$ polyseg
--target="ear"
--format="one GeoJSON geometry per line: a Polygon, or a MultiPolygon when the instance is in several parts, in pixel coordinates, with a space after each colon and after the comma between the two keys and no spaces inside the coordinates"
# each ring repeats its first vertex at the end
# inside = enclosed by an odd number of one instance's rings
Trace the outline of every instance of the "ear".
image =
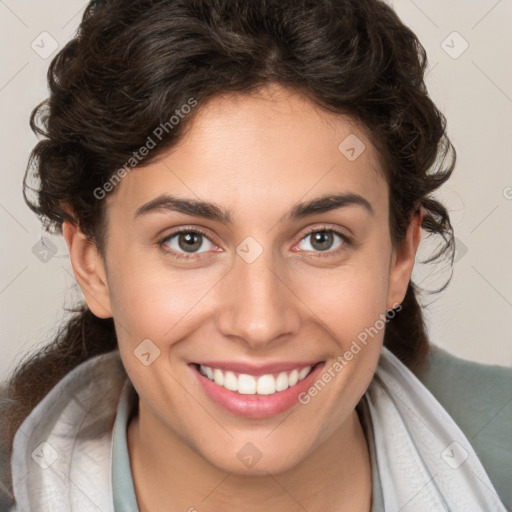
{"type": "Polygon", "coordinates": [[[408,228],[405,236],[401,243],[393,250],[391,261],[387,305],[387,309],[391,309],[399,304],[404,300],[411,277],[415,261],[416,254],[421,238],[421,224],[423,219],[424,213],[423,209],[418,205],[417,209],[411,214],[408,228]]]}
{"type": "Polygon", "coordinates": [[[75,277],[82,291],[89,308],[94,315],[100,318],[107,318],[112,317],[110,297],[104,261],[95,244],[92,240],[88,240],[76,224],[69,221],[64,221],[62,225],[62,231],[68,247],[72,266],[75,277]]]}

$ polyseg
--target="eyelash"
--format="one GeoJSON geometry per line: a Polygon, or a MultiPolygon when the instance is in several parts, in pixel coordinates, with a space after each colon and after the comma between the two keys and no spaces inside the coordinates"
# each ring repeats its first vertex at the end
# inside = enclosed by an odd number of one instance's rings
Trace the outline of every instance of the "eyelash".
{"type": "MultiPolygon", "coordinates": [[[[185,256],[181,253],[177,253],[173,250],[169,250],[165,246],[166,243],[177,235],[185,233],[190,234],[190,233],[199,234],[211,241],[207,233],[199,228],[182,228],[173,232],[158,242],[159,247],[167,254],[176,259],[181,260],[186,260],[197,259],[192,252],[190,256],[185,256]]],[[[330,257],[345,249],[346,247],[352,245],[352,240],[339,230],[326,226],[320,226],[314,228],[303,234],[299,241],[301,241],[305,238],[314,233],[321,232],[329,232],[334,233],[342,239],[343,245],[332,251],[328,250],[323,253],[319,251],[314,251],[318,253],[317,255],[308,257],[330,257]]]]}

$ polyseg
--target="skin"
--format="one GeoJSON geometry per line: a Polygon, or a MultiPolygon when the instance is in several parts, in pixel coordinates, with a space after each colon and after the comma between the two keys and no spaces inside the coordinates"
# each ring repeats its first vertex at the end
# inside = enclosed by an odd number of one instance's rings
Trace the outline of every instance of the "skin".
{"type": "Polygon", "coordinates": [[[66,222],[63,228],[75,274],[90,309],[99,317],[114,317],[122,361],[139,396],[139,413],[128,425],[128,446],[135,489],[141,512],[158,510],[335,511],[369,511],[371,506],[371,468],[367,444],[355,407],[369,385],[379,358],[385,330],[381,330],[311,402],[267,419],[247,419],[232,415],[209,400],[187,364],[194,361],[230,359],[256,362],[324,360],[326,370],[346,351],[361,332],[374,324],[381,314],[404,300],[420,238],[421,213],[413,215],[404,242],[393,248],[389,228],[388,186],[372,144],[363,129],[348,118],[321,109],[302,95],[274,84],[254,94],[219,96],[200,109],[181,142],[158,161],[130,172],[106,199],[108,231],[104,258],[74,225],[66,222]],[[171,211],[154,212],[135,218],[136,209],[164,193],[212,202],[231,211],[232,224],[171,211]],[[284,217],[298,203],[336,192],[360,194],[371,204],[373,215],[360,205],[351,205],[290,222],[284,217]],[[194,254],[179,248],[179,235],[167,243],[167,249],[196,259],[176,260],[157,243],[180,227],[204,229],[208,237],[194,254]],[[337,148],[349,134],[355,134],[367,147],[355,161],[348,160],[337,148]],[[337,229],[351,239],[349,244],[333,233],[332,247],[322,251],[308,230],[337,229]],[[161,354],[147,367],[133,353],[142,340],[150,338],[161,354]],[[248,235],[255,239],[264,252],[249,264],[235,250],[248,235]],[[236,453],[250,441],[263,455],[252,468],[243,466],[236,453]]]}

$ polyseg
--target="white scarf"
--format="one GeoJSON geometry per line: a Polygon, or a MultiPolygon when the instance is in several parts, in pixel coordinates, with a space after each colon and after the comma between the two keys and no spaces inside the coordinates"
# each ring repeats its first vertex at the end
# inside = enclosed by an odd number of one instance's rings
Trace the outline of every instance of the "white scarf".
{"type": "Polygon", "coordinates": [[[366,393],[373,426],[377,463],[379,468],[385,512],[436,512],[440,511],[463,512],[507,512],[476,454],[463,433],[439,402],[408,368],[384,346],[377,371],[366,393]]]}
{"type": "MultiPolygon", "coordinates": [[[[117,350],[87,360],[65,376],[36,407],[18,429],[14,440],[11,464],[16,507],[9,512],[113,512],[112,483],[112,431],[120,395],[127,378],[117,350]]],[[[507,512],[469,442],[445,410],[415,376],[384,346],[376,373],[365,395],[371,416],[377,460],[386,512],[507,512]]]]}

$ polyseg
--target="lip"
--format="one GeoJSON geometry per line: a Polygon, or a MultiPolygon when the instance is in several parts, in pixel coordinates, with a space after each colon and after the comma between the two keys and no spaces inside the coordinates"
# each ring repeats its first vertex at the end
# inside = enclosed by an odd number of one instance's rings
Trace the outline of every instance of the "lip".
{"type": "MultiPolygon", "coordinates": [[[[218,385],[199,372],[199,364],[189,364],[188,366],[198,380],[207,397],[217,405],[233,415],[255,419],[272,417],[288,410],[298,403],[298,395],[308,390],[325,365],[325,361],[317,361],[311,364],[315,365],[311,372],[302,380],[295,385],[284,390],[270,395],[243,395],[218,385]]],[[[257,369],[269,373],[273,373],[268,371],[274,365],[266,365],[257,369]]],[[[230,363],[229,367],[239,369],[247,366],[230,363]]],[[[295,362],[291,369],[299,368],[295,362]]],[[[216,362],[214,367],[221,369],[216,362]]],[[[282,362],[280,368],[284,368],[282,362]]],[[[205,363],[199,363],[209,365],[205,363]]]]}

